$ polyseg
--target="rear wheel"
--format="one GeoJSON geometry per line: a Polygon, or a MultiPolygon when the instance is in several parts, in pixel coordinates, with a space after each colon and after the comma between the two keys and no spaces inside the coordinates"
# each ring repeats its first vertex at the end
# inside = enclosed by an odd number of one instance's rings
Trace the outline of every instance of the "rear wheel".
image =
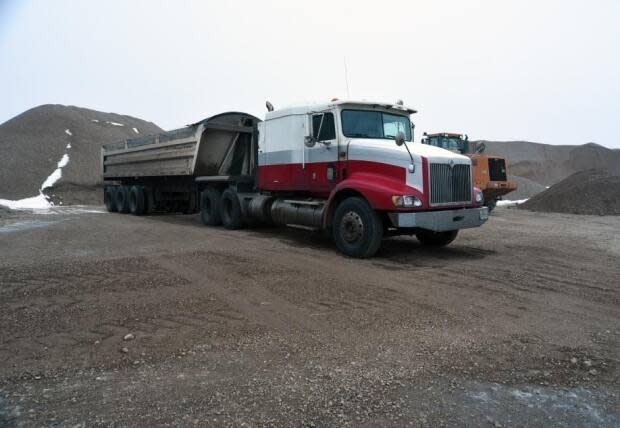
{"type": "Polygon", "coordinates": [[[119,213],[129,213],[129,191],[128,186],[117,186],[115,193],[115,197],[116,207],[119,213]]]}
{"type": "Polygon", "coordinates": [[[233,230],[240,229],[243,225],[241,206],[235,190],[231,188],[227,188],[222,194],[219,206],[221,219],[225,228],[233,230]]]}
{"type": "Polygon", "coordinates": [[[115,200],[116,187],[109,186],[104,189],[104,201],[106,208],[108,212],[118,212],[115,200]]]}
{"type": "Polygon", "coordinates": [[[417,238],[424,246],[440,247],[445,246],[449,244],[455,240],[458,234],[458,230],[442,232],[436,232],[428,230],[421,230],[415,233],[417,238]]]}
{"type": "Polygon", "coordinates": [[[334,213],[332,228],[332,237],[338,249],[349,257],[363,258],[370,257],[376,253],[380,246],[383,235],[383,224],[378,214],[370,206],[367,201],[359,197],[351,197],[342,201],[337,207],[334,213]]]}
{"type": "Polygon", "coordinates": [[[220,209],[221,191],[210,187],[201,192],[200,207],[200,213],[203,224],[211,226],[216,226],[222,224],[220,209]]]}
{"type": "Polygon", "coordinates": [[[129,211],[134,215],[143,215],[146,210],[146,201],[144,189],[142,186],[132,186],[129,193],[129,201],[128,203],[129,207],[129,211]]]}

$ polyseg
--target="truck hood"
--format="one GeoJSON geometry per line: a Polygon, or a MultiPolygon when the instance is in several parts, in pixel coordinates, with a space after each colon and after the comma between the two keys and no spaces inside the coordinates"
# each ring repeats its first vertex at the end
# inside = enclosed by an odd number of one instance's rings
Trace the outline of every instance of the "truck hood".
{"type": "MultiPolygon", "coordinates": [[[[407,150],[404,146],[397,146],[394,141],[383,139],[357,139],[353,138],[347,140],[349,159],[365,160],[376,160],[381,163],[381,159],[389,162],[398,161],[399,166],[403,159],[407,164],[411,162],[407,150]]],[[[448,163],[452,160],[455,164],[470,164],[470,159],[466,156],[433,146],[419,143],[407,142],[407,145],[414,159],[415,163],[421,163],[421,157],[427,158],[429,162],[444,163],[448,163]]]]}
{"type": "Polygon", "coordinates": [[[414,160],[415,169],[413,173],[408,170],[411,160],[404,145],[399,147],[392,141],[384,139],[354,139],[346,139],[347,152],[349,161],[361,161],[381,163],[403,168],[407,171],[405,176],[407,185],[416,189],[421,192],[423,191],[423,174],[422,159],[426,158],[429,163],[440,163],[471,164],[471,160],[467,157],[447,150],[432,146],[419,143],[408,142],[407,144],[414,160]]]}

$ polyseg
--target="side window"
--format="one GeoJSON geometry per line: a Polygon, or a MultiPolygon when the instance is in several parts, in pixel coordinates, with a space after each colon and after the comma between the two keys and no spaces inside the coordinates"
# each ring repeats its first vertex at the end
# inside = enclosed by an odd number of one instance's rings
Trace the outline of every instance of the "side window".
{"type": "Polygon", "coordinates": [[[318,141],[332,140],[336,138],[335,126],[334,119],[334,115],[331,113],[325,113],[312,116],[312,121],[313,137],[318,141]]]}

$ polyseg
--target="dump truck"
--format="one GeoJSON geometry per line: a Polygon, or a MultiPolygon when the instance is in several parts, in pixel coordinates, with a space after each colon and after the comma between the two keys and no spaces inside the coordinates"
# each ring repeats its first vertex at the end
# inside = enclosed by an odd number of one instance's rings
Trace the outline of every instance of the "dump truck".
{"type": "Polygon", "coordinates": [[[229,112],[218,114],[180,129],[146,137],[127,140],[104,146],[101,153],[105,204],[108,211],[143,215],[158,211],[168,212],[199,213],[203,224],[214,227],[221,225],[230,230],[260,224],[280,225],[328,232],[339,250],[350,257],[370,257],[379,249],[383,236],[414,234],[423,245],[444,246],[452,242],[460,229],[481,226],[488,218],[488,210],[483,205],[483,193],[473,185],[470,158],[443,149],[413,142],[413,127],[409,116],[416,112],[401,103],[335,100],[329,102],[275,110],[269,102],[264,120],[244,112],[229,112]]]}
{"type": "Polygon", "coordinates": [[[424,133],[424,137],[421,142],[428,145],[445,149],[468,156],[472,161],[473,175],[474,185],[482,190],[486,205],[491,212],[495,207],[497,202],[504,195],[517,189],[517,185],[516,181],[508,180],[506,159],[498,156],[491,156],[484,154],[485,146],[483,142],[470,142],[468,136],[464,134],[443,132],[431,134],[424,133]]]}

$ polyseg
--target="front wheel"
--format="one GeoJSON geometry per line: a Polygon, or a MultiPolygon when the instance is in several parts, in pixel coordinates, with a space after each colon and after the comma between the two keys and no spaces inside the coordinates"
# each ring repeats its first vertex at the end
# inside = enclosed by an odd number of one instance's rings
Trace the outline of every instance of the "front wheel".
{"type": "Polygon", "coordinates": [[[370,206],[367,201],[359,197],[349,197],[341,202],[337,207],[335,211],[332,226],[332,238],[339,250],[346,255],[351,257],[362,258],[370,257],[376,253],[380,246],[383,235],[383,225],[381,220],[377,213],[370,206]]]}
{"type": "Polygon", "coordinates": [[[428,230],[419,230],[416,234],[417,239],[425,246],[440,247],[446,246],[455,240],[459,231],[457,230],[442,232],[436,232],[428,230]]]}

